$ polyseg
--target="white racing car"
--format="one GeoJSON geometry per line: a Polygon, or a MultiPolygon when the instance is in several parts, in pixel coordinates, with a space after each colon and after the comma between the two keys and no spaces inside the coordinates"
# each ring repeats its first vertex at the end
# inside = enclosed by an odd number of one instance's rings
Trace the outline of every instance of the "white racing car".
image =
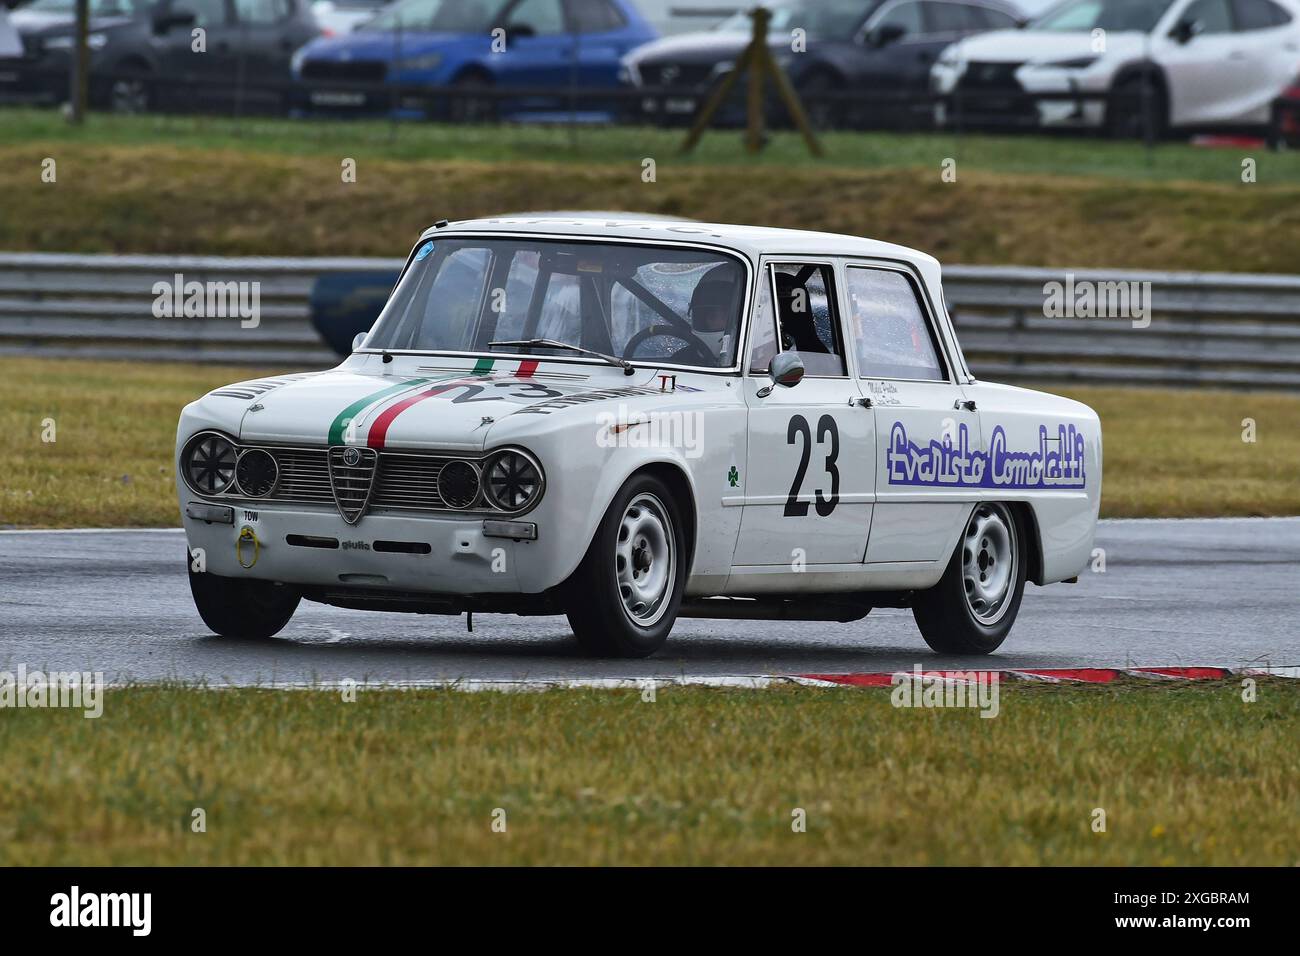
{"type": "Polygon", "coordinates": [[[258,379],[217,389],[183,409],[176,459],[193,595],[205,624],[223,636],[270,637],[286,625],[302,598],[348,608],[434,613],[567,614],[577,639],[593,654],[642,657],[660,648],[678,616],[853,622],[875,607],[911,607],[924,639],[939,653],[987,653],[1000,646],[1016,617],[1025,584],[1071,581],[1090,558],[1100,499],[1101,437],[1097,415],[1082,404],[1044,393],[977,381],[966,365],[945,308],[937,260],[905,247],[846,236],[730,225],[515,218],[437,224],[420,239],[378,321],[341,365],[331,371],[258,379]]]}

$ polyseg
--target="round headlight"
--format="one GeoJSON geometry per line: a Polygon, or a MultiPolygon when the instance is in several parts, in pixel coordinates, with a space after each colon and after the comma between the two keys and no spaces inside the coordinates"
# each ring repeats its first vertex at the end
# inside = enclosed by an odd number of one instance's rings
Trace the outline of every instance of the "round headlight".
{"type": "Polygon", "coordinates": [[[219,434],[207,432],[196,436],[188,442],[182,454],[182,470],[187,482],[193,490],[201,494],[216,495],[223,493],[231,486],[235,474],[237,451],[233,443],[219,434]]]}
{"type": "Polygon", "coordinates": [[[493,455],[487,460],[484,471],[484,493],[490,503],[499,510],[514,513],[526,510],[534,505],[540,498],[544,485],[544,480],[540,466],[531,456],[516,450],[506,450],[493,455]]]}
{"type": "Polygon", "coordinates": [[[248,497],[261,498],[271,493],[278,479],[278,463],[271,454],[261,449],[250,449],[240,455],[236,468],[236,480],[240,491],[248,497]]]}
{"type": "Polygon", "coordinates": [[[479,474],[473,465],[461,460],[448,461],[440,470],[437,479],[437,489],[445,505],[454,509],[466,509],[472,506],[479,496],[479,474]]]}

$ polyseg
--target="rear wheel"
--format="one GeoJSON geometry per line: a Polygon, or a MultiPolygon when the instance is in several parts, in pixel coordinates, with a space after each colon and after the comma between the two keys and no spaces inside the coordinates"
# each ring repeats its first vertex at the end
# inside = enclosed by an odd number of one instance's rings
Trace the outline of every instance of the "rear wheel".
{"type": "Polygon", "coordinates": [[[1113,88],[1114,99],[1107,106],[1106,122],[1110,134],[1116,138],[1128,139],[1157,140],[1164,136],[1168,120],[1168,113],[1165,95],[1159,84],[1149,76],[1137,76],[1123,80],[1113,88]]]}
{"type": "Polygon", "coordinates": [[[927,644],[936,652],[948,654],[986,654],[996,650],[1006,638],[1018,612],[1026,579],[1025,534],[1011,509],[1004,504],[982,503],[975,507],[943,577],[938,584],[918,597],[913,609],[915,619],[927,644]]]}
{"type": "Polygon", "coordinates": [[[190,586],[196,608],[207,627],[215,633],[224,637],[267,639],[278,633],[291,619],[300,601],[300,594],[290,587],[269,581],[233,579],[194,571],[187,556],[190,586]]]}
{"type": "Polygon", "coordinates": [[[467,73],[456,78],[448,105],[448,118],[455,123],[472,123],[489,122],[496,118],[497,102],[487,91],[492,83],[491,78],[484,74],[476,73],[467,73]]]}
{"type": "Polygon", "coordinates": [[[630,480],[618,494],[600,524],[585,557],[567,584],[567,615],[576,638],[587,652],[599,656],[634,658],[647,656],[662,647],[675,621],[686,578],[686,549],[681,512],[666,484],[651,475],[639,475],[630,480]]]}
{"type": "Polygon", "coordinates": [[[843,82],[836,76],[824,70],[820,70],[811,74],[799,84],[797,91],[810,125],[817,130],[835,130],[844,126],[845,115],[844,104],[824,97],[844,89],[843,82]]]}
{"type": "Polygon", "coordinates": [[[132,115],[149,112],[153,108],[155,99],[150,69],[142,63],[128,62],[119,67],[117,74],[108,82],[108,107],[115,113],[132,115]]]}

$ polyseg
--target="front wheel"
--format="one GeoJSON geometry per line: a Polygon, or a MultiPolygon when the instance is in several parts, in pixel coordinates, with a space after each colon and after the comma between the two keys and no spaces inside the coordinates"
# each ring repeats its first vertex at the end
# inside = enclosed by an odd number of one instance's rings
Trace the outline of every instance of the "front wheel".
{"type": "Polygon", "coordinates": [[[1018,612],[1026,579],[1025,534],[1011,509],[999,503],[981,503],[975,507],[940,583],[919,596],[912,612],[927,644],[938,654],[990,654],[1003,643],[1018,612]]]}
{"type": "Polygon", "coordinates": [[[258,639],[269,639],[280,631],[290,620],[300,602],[301,594],[289,587],[264,580],[246,580],[222,577],[205,572],[197,573],[189,566],[189,580],[194,603],[205,625],[219,636],[258,639]]]}
{"type": "Polygon", "coordinates": [[[587,553],[567,585],[567,618],[580,645],[590,654],[608,657],[637,658],[649,656],[663,645],[676,619],[686,576],[686,544],[680,508],[665,483],[649,474],[632,478],[618,493],[597,529],[587,553]]]}

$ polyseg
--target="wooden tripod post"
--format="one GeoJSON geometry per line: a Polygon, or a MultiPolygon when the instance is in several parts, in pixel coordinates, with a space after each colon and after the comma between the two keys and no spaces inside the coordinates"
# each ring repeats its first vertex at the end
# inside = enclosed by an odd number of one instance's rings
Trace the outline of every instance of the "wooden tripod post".
{"type": "Polygon", "coordinates": [[[747,73],[747,122],[745,140],[746,150],[753,155],[763,148],[766,113],[764,101],[764,77],[771,80],[811,153],[818,157],[824,156],[823,150],[812,129],[798,96],[784,73],[773,57],[767,41],[771,12],[760,5],[748,13],[753,22],[752,38],[724,80],[709,97],[692,126],[682,147],[682,153],[690,152],[697,144],[716,113],[732,92],[742,73],[747,73]]]}

